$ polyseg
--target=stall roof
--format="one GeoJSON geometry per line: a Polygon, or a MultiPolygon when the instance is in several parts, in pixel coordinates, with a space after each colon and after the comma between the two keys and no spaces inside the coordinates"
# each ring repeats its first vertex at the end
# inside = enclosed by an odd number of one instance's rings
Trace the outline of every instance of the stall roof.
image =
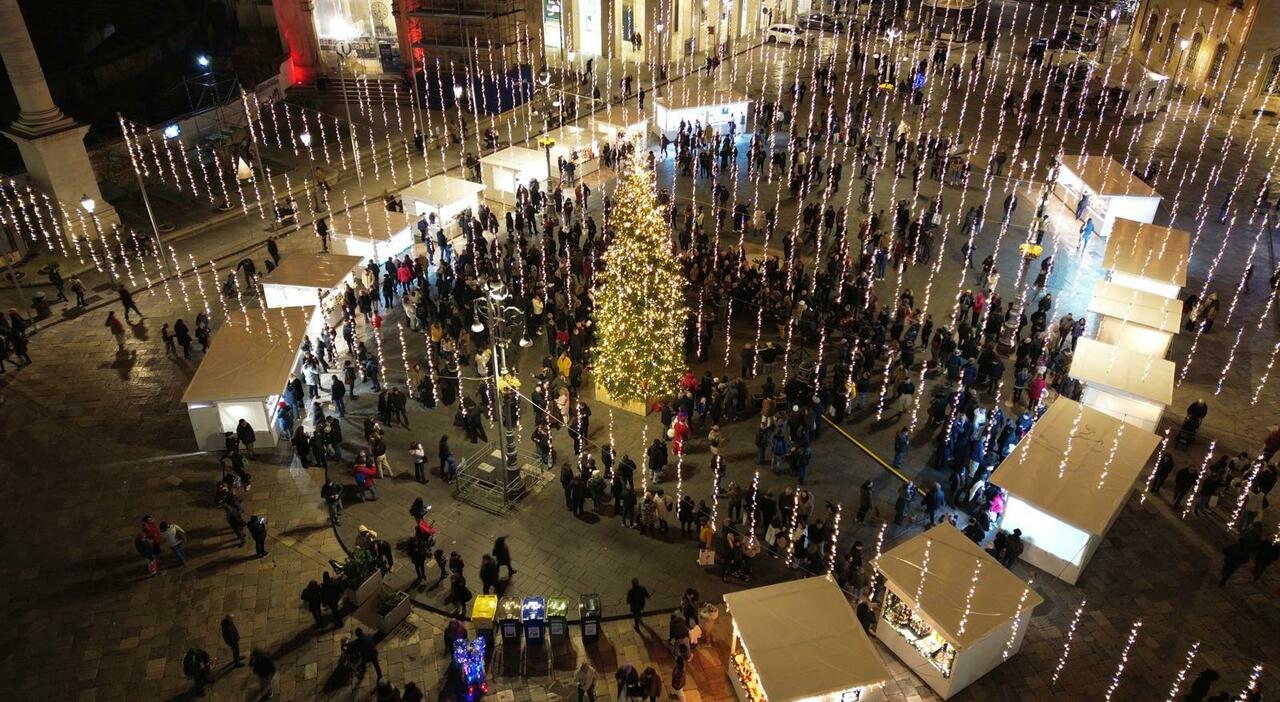
{"type": "Polygon", "coordinates": [[[351,236],[365,241],[388,241],[398,233],[415,223],[407,212],[390,212],[381,204],[381,197],[370,199],[368,207],[354,208],[345,212],[335,213],[331,219],[333,237],[351,236]]]}
{"type": "Polygon", "coordinates": [[[770,702],[784,702],[809,698],[856,688],[883,684],[891,678],[875,648],[856,619],[853,609],[838,586],[827,577],[813,577],[726,594],[724,599],[770,702]]]}
{"type": "Polygon", "coordinates": [[[1173,334],[1179,333],[1181,317],[1181,301],[1110,282],[1102,281],[1096,285],[1089,303],[1088,311],[1173,334]]]}
{"type": "Polygon", "coordinates": [[[1186,285],[1190,242],[1190,232],[1183,230],[1119,218],[1114,223],[1107,241],[1102,265],[1105,270],[1113,270],[1131,275],[1169,283],[1182,287],[1186,285]]]}
{"type": "Polygon", "coordinates": [[[546,177],[547,166],[545,153],[538,150],[516,146],[512,146],[481,158],[481,163],[487,163],[509,169],[521,171],[532,169],[541,169],[537,172],[546,177]]]}
{"type": "Polygon", "coordinates": [[[1173,362],[1091,339],[1081,338],[1077,343],[1069,373],[1072,377],[1088,383],[1094,383],[1138,398],[1165,405],[1171,404],[1175,367],[1173,362]]]}
{"type": "MultiPolygon", "coordinates": [[[[953,526],[944,522],[888,550],[879,560],[879,569],[908,605],[915,606],[914,597],[920,582],[926,541],[930,542],[928,568],[917,612],[941,635],[961,649],[981,640],[992,631],[1014,618],[1026,584],[953,526]],[[982,565],[973,594],[963,634],[959,632],[967,597],[973,582],[973,574],[980,561],[982,565]]],[[[1032,589],[1023,605],[1023,612],[1032,612],[1044,599],[1032,589]]]]}
{"type": "Polygon", "coordinates": [[[1099,196],[1108,197],[1114,196],[1160,198],[1159,194],[1131,173],[1119,162],[1110,156],[1100,155],[1065,155],[1060,158],[1061,165],[1074,173],[1099,196]]]}
{"type": "Polygon", "coordinates": [[[485,189],[485,185],[464,179],[442,174],[435,176],[402,191],[402,198],[415,200],[439,209],[470,198],[485,189]]]}
{"type": "Polygon", "coordinates": [[[262,284],[317,288],[325,290],[331,290],[339,285],[354,268],[362,263],[363,258],[355,256],[321,253],[289,253],[283,257],[275,269],[260,280],[262,284]]]}
{"type": "Polygon", "coordinates": [[[1158,436],[1071,400],[1059,397],[990,476],[988,480],[1023,500],[1069,524],[1095,535],[1103,535],[1114,516],[1122,507],[1143,467],[1161,440],[1158,436]]]}
{"type": "Polygon", "coordinates": [[[231,313],[213,337],[211,344],[182,398],[183,403],[210,402],[262,398],[281,393],[292,372],[300,350],[308,321],[315,307],[268,308],[257,313],[231,313]]]}
{"type": "Polygon", "coordinates": [[[672,110],[677,110],[746,102],[750,99],[746,95],[736,91],[718,88],[709,88],[707,89],[694,89],[686,91],[677,91],[673,94],[665,95],[655,99],[655,105],[672,110]]]}

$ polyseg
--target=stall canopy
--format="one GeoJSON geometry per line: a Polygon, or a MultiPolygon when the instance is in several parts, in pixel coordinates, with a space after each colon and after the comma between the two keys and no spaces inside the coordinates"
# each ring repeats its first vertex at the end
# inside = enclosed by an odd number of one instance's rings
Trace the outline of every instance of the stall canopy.
{"type": "Polygon", "coordinates": [[[1081,154],[1077,155],[1064,155],[1060,157],[1060,164],[1076,175],[1095,195],[1105,197],[1136,197],[1161,199],[1161,196],[1144,182],[1131,173],[1119,162],[1109,156],[1081,154]]]}
{"type": "Polygon", "coordinates": [[[263,286],[272,285],[330,290],[340,285],[343,281],[363,260],[358,256],[318,253],[291,253],[283,257],[275,269],[261,280],[263,286]]]}
{"type": "MultiPolygon", "coordinates": [[[[940,634],[959,649],[965,649],[1015,618],[1026,584],[953,526],[943,523],[892,548],[881,557],[878,564],[880,572],[895,586],[894,591],[940,634]],[[930,556],[920,603],[911,600],[919,588],[926,541],[929,545],[930,556]],[[974,590],[966,620],[965,603],[972,585],[974,590]],[[973,575],[978,562],[983,563],[977,582],[973,587],[973,575]],[[960,631],[962,618],[965,622],[964,631],[960,631]]],[[[1032,590],[1022,606],[1022,612],[1032,612],[1044,599],[1032,590]]]]}
{"type": "Polygon", "coordinates": [[[1176,298],[1178,290],[1186,285],[1190,240],[1188,231],[1117,218],[1114,224],[1104,252],[1103,265],[1104,270],[1112,271],[1113,280],[1134,287],[1161,286],[1150,291],[1176,298]]]}
{"type": "Polygon", "coordinates": [[[852,608],[839,587],[827,577],[813,577],[726,594],[724,599],[768,699],[772,702],[807,699],[861,687],[881,685],[890,679],[890,675],[856,618],[852,608]]]}
{"type": "Polygon", "coordinates": [[[1096,285],[1089,303],[1088,311],[1173,334],[1179,332],[1181,315],[1181,304],[1178,300],[1111,282],[1102,281],[1096,285]]]}
{"type": "Polygon", "coordinates": [[[1136,479],[1160,441],[1157,435],[1134,427],[1099,411],[1065,398],[1058,398],[990,477],[989,481],[1039,509],[1074,527],[1097,536],[1104,535],[1131,492],[1136,479]]]}
{"type": "Polygon", "coordinates": [[[1077,343],[1070,370],[1070,376],[1087,383],[1095,383],[1128,396],[1167,406],[1171,404],[1175,367],[1171,361],[1090,339],[1080,338],[1077,343]]]}
{"type": "Polygon", "coordinates": [[[211,344],[181,400],[188,404],[267,397],[281,393],[293,370],[313,307],[288,307],[263,310],[249,314],[232,312],[214,336],[211,344]]]}
{"type": "Polygon", "coordinates": [[[483,184],[447,175],[437,175],[402,191],[402,197],[406,204],[406,210],[410,210],[409,202],[419,203],[429,209],[411,209],[412,216],[448,210],[457,203],[476,204],[477,194],[484,190],[483,184]]]}

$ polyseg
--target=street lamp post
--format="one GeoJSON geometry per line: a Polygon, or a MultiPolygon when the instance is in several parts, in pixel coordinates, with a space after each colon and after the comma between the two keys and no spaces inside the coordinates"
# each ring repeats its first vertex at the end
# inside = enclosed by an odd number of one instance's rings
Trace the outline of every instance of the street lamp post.
{"type": "Polygon", "coordinates": [[[105,269],[113,288],[117,287],[117,281],[114,275],[111,264],[109,259],[112,255],[111,251],[102,240],[103,239],[99,221],[95,213],[96,207],[96,201],[88,195],[84,194],[80,202],[82,208],[88,213],[96,235],[102,245],[107,259],[105,269]]]}
{"type": "MultiPolygon", "coordinates": [[[[475,310],[477,317],[471,328],[476,332],[484,331],[486,320],[490,330],[493,352],[491,362],[495,393],[492,399],[498,426],[501,434],[500,445],[504,469],[504,494],[507,499],[514,499],[524,492],[525,487],[521,477],[516,445],[514,419],[506,410],[502,396],[505,375],[508,371],[507,352],[510,341],[509,326],[524,323],[524,313],[520,308],[506,303],[510,296],[502,282],[489,283],[487,293],[478,298],[475,310]]],[[[529,348],[533,343],[522,333],[518,343],[523,348],[529,348]]]]}

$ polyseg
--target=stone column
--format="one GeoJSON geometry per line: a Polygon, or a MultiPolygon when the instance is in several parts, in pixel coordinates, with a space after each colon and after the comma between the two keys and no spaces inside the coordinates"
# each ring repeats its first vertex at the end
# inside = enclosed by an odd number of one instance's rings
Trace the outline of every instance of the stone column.
{"type": "Polygon", "coordinates": [[[16,0],[0,0],[0,55],[19,103],[19,116],[3,133],[17,144],[30,178],[69,211],[75,210],[86,194],[98,202],[97,213],[105,228],[119,222],[118,214],[103,199],[83,141],[89,127],[78,123],[64,115],[53,101],[31,39],[16,0]]]}

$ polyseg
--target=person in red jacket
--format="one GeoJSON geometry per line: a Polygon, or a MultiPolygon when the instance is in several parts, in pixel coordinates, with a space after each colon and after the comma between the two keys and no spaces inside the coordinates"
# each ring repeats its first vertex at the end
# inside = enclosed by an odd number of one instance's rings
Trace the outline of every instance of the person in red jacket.
{"type": "Polygon", "coordinates": [[[376,501],[378,497],[374,483],[377,475],[377,469],[371,464],[366,461],[358,462],[353,465],[353,471],[357,490],[362,502],[371,499],[376,501]]]}

